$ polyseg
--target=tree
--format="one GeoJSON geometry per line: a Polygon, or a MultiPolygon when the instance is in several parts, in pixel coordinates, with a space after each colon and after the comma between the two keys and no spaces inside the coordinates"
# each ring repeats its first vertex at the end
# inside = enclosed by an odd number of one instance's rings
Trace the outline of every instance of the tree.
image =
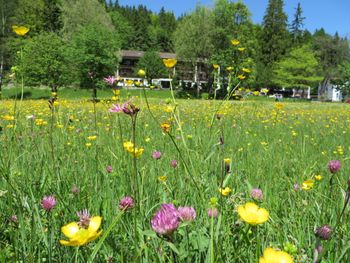
{"type": "Polygon", "coordinates": [[[322,78],[321,73],[319,69],[319,64],[316,58],[315,53],[312,49],[310,45],[303,45],[303,46],[294,48],[290,51],[288,55],[274,65],[273,83],[280,87],[289,88],[302,88],[309,87],[313,85],[318,83],[322,78]]]}
{"type": "Polygon", "coordinates": [[[337,89],[341,91],[343,97],[345,98],[349,96],[350,94],[350,60],[349,60],[347,61],[346,61],[339,66],[339,70],[341,73],[341,78],[334,82],[337,84],[337,89]]]}
{"type": "Polygon", "coordinates": [[[62,15],[62,24],[63,22],[62,32],[65,39],[71,39],[74,35],[76,33],[85,27],[92,26],[99,26],[104,28],[112,34],[114,30],[113,24],[111,18],[107,13],[103,5],[96,0],[63,0],[61,5],[62,15]],[[81,10],[83,6],[83,11],[81,10]]]}
{"type": "Polygon", "coordinates": [[[165,68],[162,60],[160,57],[158,52],[153,50],[147,50],[144,55],[139,61],[136,67],[136,70],[142,69],[146,71],[146,76],[149,82],[150,84],[152,80],[152,79],[167,76],[167,72],[165,68]]]}
{"type": "Polygon", "coordinates": [[[325,33],[326,32],[322,29],[315,32],[314,37],[314,43],[313,47],[316,53],[321,65],[323,78],[319,86],[318,95],[322,97],[328,85],[333,81],[341,77],[340,65],[350,58],[350,53],[349,44],[347,39],[343,39],[339,37],[337,33],[333,37],[325,33]]]}
{"type": "Polygon", "coordinates": [[[64,53],[65,45],[62,39],[54,33],[44,33],[34,37],[26,43],[23,49],[23,55],[19,63],[19,69],[24,78],[27,85],[46,85],[50,87],[53,92],[57,91],[57,88],[67,83],[66,77],[68,73],[67,62],[64,53]]]}
{"type": "Polygon", "coordinates": [[[94,25],[90,25],[80,29],[80,31],[74,34],[71,47],[69,49],[69,57],[76,70],[73,73],[72,79],[77,79],[81,87],[89,88],[102,85],[102,79],[109,75],[114,74],[118,63],[118,52],[120,48],[120,43],[115,35],[111,34],[109,30],[102,26],[94,25]]]}
{"type": "Polygon", "coordinates": [[[303,36],[303,32],[302,27],[303,29],[305,17],[302,16],[302,10],[300,2],[299,2],[297,6],[296,11],[294,16],[294,20],[292,22],[290,26],[290,31],[292,35],[292,38],[293,44],[300,44],[302,41],[303,36]]]}
{"type": "Polygon", "coordinates": [[[130,42],[134,33],[134,29],[130,22],[118,11],[116,9],[115,11],[111,11],[109,14],[112,20],[112,23],[115,28],[115,31],[120,38],[120,42],[122,50],[123,49],[128,49],[130,45],[130,42]]]}

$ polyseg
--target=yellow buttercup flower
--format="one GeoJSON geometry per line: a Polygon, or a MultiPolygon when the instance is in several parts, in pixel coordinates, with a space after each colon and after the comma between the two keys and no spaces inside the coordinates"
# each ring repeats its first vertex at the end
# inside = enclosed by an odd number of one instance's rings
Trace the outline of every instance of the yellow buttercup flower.
{"type": "Polygon", "coordinates": [[[292,263],[294,262],[292,256],[291,256],[287,253],[283,251],[279,251],[272,248],[266,248],[263,253],[263,256],[259,258],[259,263],[292,263]]]}
{"type": "Polygon", "coordinates": [[[234,40],[231,40],[231,44],[234,46],[236,46],[240,44],[240,41],[236,39],[232,39],[234,40]]]}
{"type": "Polygon", "coordinates": [[[94,136],[89,136],[86,138],[90,141],[94,141],[98,138],[97,137],[96,135],[92,135],[94,136]]]}
{"type": "Polygon", "coordinates": [[[220,195],[227,196],[232,192],[232,189],[229,187],[224,187],[226,188],[219,188],[219,192],[222,194],[220,195]]]}
{"type": "Polygon", "coordinates": [[[130,152],[131,151],[133,151],[134,145],[131,141],[126,141],[128,142],[124,142],[123,145],[124,149],[130,152]]]}
{"type": "Polygon", "coordinates": [[[310,179],[305,181],[302,183],[302,189],[305,190],[309,190],[313,188],[314,186],[314,180],[310,179]]]}
{"type": "Polygon", "coordinates": [[[277,103],[276,102],[275,107],[279,110],[283,109],[284,105],[281,103],[277,103]]]}
{"type": "Polygon", "coordinates": [[[139,72],[137,73],[139,77],[144,77],[146,74],[145,70],[141,69],[137,71],[139,72]]]}
{"type": "Polygon", "coordinates": [[[233,67],[231,66],[229,67],[227,67],[226,70],[228,71],[232,71],[233,69],[233,67]]]}
{"type": "Polygon", "coordinates": [[[60,240],[60,244],[62,245],[69,246],[81,246],[86,244],[91,241],[95,240],[97,238],[101,235],[102,231],[98,231],[100,227],[102,221],[102,217],[97,216],[90,218],[89,224],[87,228],[80,227],[77,222],[72,222],[66,225],[61,228],[61,232],[70,240],[60,240]]]}
{"type": "Polygon", "coordinates": [[[246,50],[246,48],[242,47],[237,49],[241,52],[242,52],[246,50]]]}
{"type": "Polygon", "coordinates": [[[6,115],[2,116],[3,119],[7,121],[12,121],[16,118],[14,116],[10,115],[6,115]]]}
{"type": "Polygon", "coordinates": [[[261,224],[265,222],[269,219],[269,213],[266,209],[262,208],[259,208],[256,204],[251,202],[247,202],[243,207],[243,205],[239,206],[237,210],[239,215],[243,221],[251,225],[257,225],[261,224]]]}
{"type": "Polygon", "coordinates": [[[231,163],[231,159],[229,158],[225,158],[224,160],[224,164],[229,165],[231,163]]]}
{"type": "Polygon", "coordinates": [[[167,181],[167,176],[160,176],[159,175],[158,180],[163,183],[167,181]]]}
{"type": "Polygon", "coordinates": [[[246,68],[242,68],[243,73],[244,72],[249,73],[252,71],[250,69],[246,68]]]}
{"type": "Polygon", "coordinates": [[[240,74],[239,76],[238,74],[238,79],[243,80],[247,77],[242,74],[240,74]]]}
{"type": "Polygon", "coordinates": [[[219,65],[217,64],[213,64],[213,68],[216,69],[220,68],[219,67],[219,65]]]}
{"type": "Polygon", "coordinates": [[[23,36],[27,34],[30,30],[29,28],[22,26],[17,26],[16,25],[12,26],[12,28],[13,32],[20,36],[23,36]]]}
{"type": "Polygon", "coordinates": [[[321,181],[323,177],[320,175],[315,175],[315,180],[317,181],[321,181]]]}
{"type": "Polygon", "coordinates": [[[118,89],[113,89],[112,91],[115,96],[119,96],[120,94],[120,90],[118,89]]]}
{"type": "Polygon", "coordinates": [[[163,59],[163,61],[164,65],[168,68],[172,68],[176,65],[177,61],[176,59],[163,59]]]}
{"type": "Polygon", "coordinates": [[[133,156],[137,158],[141,156],[143,154],[144,150],[143,148],[136,148],[131,151],[128,152],[133,156]]]}

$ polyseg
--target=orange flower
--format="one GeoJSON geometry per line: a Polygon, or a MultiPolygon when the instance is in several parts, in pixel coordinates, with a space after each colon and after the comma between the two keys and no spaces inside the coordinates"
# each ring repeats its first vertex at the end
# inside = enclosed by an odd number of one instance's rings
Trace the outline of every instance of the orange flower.
{"type": "Polygon", "coordinates": [[[170,131],[171,125],[168,123],[163,123],[162,122],[161,127],[164,133],[169,133],[170,131]]]}

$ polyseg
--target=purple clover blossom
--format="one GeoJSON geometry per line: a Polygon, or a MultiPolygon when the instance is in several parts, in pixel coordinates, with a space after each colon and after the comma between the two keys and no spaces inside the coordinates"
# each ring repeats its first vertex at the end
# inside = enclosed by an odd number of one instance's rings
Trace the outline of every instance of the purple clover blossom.
{"type": "Polygon", "coordinates": [[[54,196],[44,196],[41,202],[41,205],[43,209],[47,212],[49,212],[56,206],[57,202],[54,196]]]}
{"type": "Polygon", "coordinates": [[[170,162],[171,167],[173,167],[175,169],[176,168],[178,164],[177,159],[176,161],[175,159],[170,162]]]}
{"type": "Polygon", "coordinates": [[[328,167],[330,172],[334,174],[335,173],[336,173],[340,170],[341,166],[341,165],[340,161],[336,160],[331,160],[330,162],[329,160],[328,167]]]}
{"type": "Polygon", "coordinates": [[[323,240],[327,240],[331,239],[332,233],[333,231],[331,226],[327,225],[324,225],[316,229],[315,233],[316,237],[317,237],[323,240]]]}
{"type": "Polygon", "coordinates": [[[112,173],[113,171],[113,167],[110,165],[106,167],[107,174],[108,173],[112,173]]]}
{"type": "Polygon", "coordinates": [[[122,210],[128,210],[134,207],[134,201],[132,197],[128,196],[127,196],[125,197],[124,197],[120,200],[119,205],[119,209],[122,210]]]}
{"type": "Polygon", "coordinates": [[[215,217],[213,218],[217,217],[218,213],[218,212],[217,208],[209,208],[208,213],[208,215],[211,219],[211,217],[215,217]]]}
{"type": "Polygon", "coordinates": [[[254,200],[261,201],[262,201],[264,197],[263,194],[262,190],[258,188],[253,188],[251,191],[251,196],[254,200]]]}
{"type": "Polygon", "coordinates": [[[117,79],[113,76],[109,76],[106,78],[104,78],[104,80],[108,85],[113,86],[116,80],[117,82],[117,79]]]}
{"type": "Polygon", "coordinates": [[[171,234],[178,228],[180,220],[180,216],[178,211],[174,206],[173,204],[162,204],[161,208],[154,216],[151,221],[151,225],[153,230],[157,233],[163,235],[169,235],[171,234]]]}
{"type": "Polygon", "coordinates": [[[89,211],[86,209],[81,210],[83,211],[79,211],[78,210],[77,215],[79,218],[79,220],[78,225],[83,228],[87,228],[89,226],[91,217],[89,211]]]}
{"type": "Polygon", "coordinates": [[[152,158],[156,160],[160,159],[162,155],[163,154],[159,151],[154,151],[152,154],[152,158]]]}
{"type": "Polygon", "coordinates": [[[196,212],[194,208],[192,207],[179,207],[178,210],[181,220],[187,222],[193,221],[196,217],[196,212]]]}

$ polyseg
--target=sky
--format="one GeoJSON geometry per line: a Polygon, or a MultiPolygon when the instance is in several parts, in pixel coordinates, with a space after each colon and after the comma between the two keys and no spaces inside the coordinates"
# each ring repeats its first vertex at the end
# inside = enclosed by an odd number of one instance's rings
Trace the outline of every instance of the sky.
{"type": "MultiPolygon", "coordinates": [[[[326,30],[326,32],[333,35],[336,31],[341,36],[350,38],[350,0],[284,0],[285,5],[284,10],[288,16],[290,22],[292,21],[298,1],[299,3],[300,1],[303,12],[305,28],[312,32],[322,27],[326,30]]],[[[214,0],[119,0],[119,5],[144,5],[154,12],[159,12],[162,6],[168,11],[172,11],[176,16],[193,11],[197,3],[205,6],[212,7],[214,0]]],[[[268,0],[243,0],[249,9],[252,15],[252,19],[254,23],[261,23],[267,6],[268,0]]]]}

